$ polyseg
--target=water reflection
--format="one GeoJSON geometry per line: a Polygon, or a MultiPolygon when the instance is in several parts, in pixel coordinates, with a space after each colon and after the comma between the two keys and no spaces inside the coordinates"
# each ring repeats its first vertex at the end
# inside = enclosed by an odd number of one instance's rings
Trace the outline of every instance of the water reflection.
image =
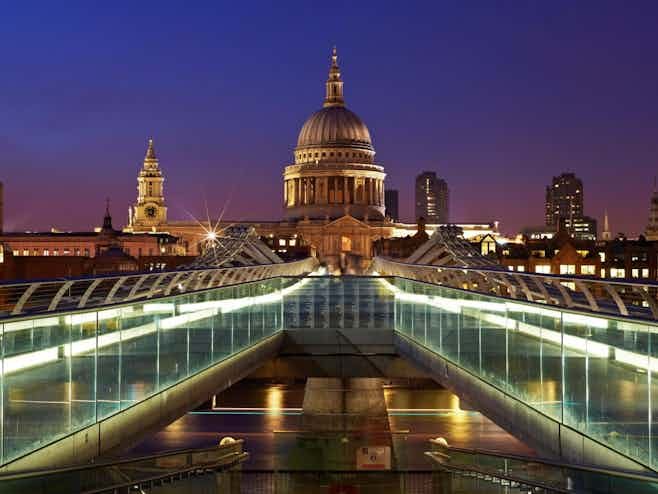
{"type": "MultiPolygon", "coordinates": [[[[189,413],[141,443],[129,454],[141,454],[180,448],[206,447],[218,442],[221,438],[228,435],[245,440],[245,448],[251,455],[245,468],[256,469],[285,468],[300,458],[300,444],[307,448],[310,443],[331,445],[346,438],[323,436],[316,432],[312,438],[302,430],[302,407],[304,392],[304,382],[276,384],[245,380],[218,395],[214,402],[189,413]]],[[[390,431],[373,431],[346,437],[347,441],[362,444],[384,441],[382,434],[389,438],[385,441],[392,446],[398,465],[408,468],[428,468],[423,452],[428,449],[428,439],[440,436],[455,446],[486,448],[519,454],[533,454],[532,450],[489,420],[449,391],[423,382],[423,387],[403,386],[389,386],[384,389],[389,418],[390,431]]]]}

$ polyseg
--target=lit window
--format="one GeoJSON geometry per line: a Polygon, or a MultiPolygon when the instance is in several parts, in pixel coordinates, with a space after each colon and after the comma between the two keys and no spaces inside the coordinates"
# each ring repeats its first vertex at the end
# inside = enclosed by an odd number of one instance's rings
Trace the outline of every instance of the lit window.
{"type": "Polygon", "coordinates": [[[542,264],[540,265],[536,265],[535,268],[535,272],[537,273],[546,274],[550,274],[551,270],[550,265],[546,264],[542,264]]]}
{"type": "Polygon", "coordinates": [[[631,272],[632,279],[633,278],[639,278],[639,276],[640,270],[636,268],[633,268],[631,272]]]}
{"type": "Polygon", "coordinates": [[[581,268],[581,274],[584,275],[595,275],[595,266],[593,265],[582,265],[581,268]]]}
{"type": "Polygon", "coordinates": [[[611,268],[610,271],[610,277],[613,278],[625,278],[625,269],[623,268],[611,268]]]}
{"type": "Polygon", "coordinates": [[[565,274],[569,275],[577,273],[576,272],[576,266],[573,264],[561,264],[560,267],[560,274],[565,274]]]}
{"type": "Polygon", "coordinates": [[[13,255],[15,256],[19,256],[20,254],[19,250],[13,250],[13,255]]]}
{"type": "Polygon", "coordinates": [[[518,265],[517,267],[517,271],[520,272],[524,272],[525,270],[525,266],[523,265],[518,265]]]}
{"type": "Polygon", "coordinates": [[[290,241],[289,239],[289,246],[294,246],[296,245],[296,241],[295,239],[291,239],[290,241]]]}
{"type": "Polygon", "coordinates": [[[352,240],[351,238],[346,236],[342,236],[341,239],[341,250],[344,252],[348,252],[352,250],[352,240]]]}
{"type": "Polygon", "coordinates": [[[599,252],[599,257],[601,262],[605,262],[606,257],[605,252],[599,252]]]}
{"type": "Polygon", "coordinates": [[[600,271],[600,276],[601,278],[605,278],[606,277],[606,273],[605,269],[602,268],[600,271]]]}
{"type": "Polygon", "coordinates": [[[21,255],[25,256],[29,256],[29,249],[23,249],[23,254],[21,255]]]}
{"type": "Polygon", "coordinates": [[[508,270],[510,271],[514,271],[514,266],[510,266],[512,265],[508,266],[508,270]]]}
{"type": "Polygon", "coordinates": [[[63,255],[70,255],[71,253],[70,249],[66,248],[64,249],[63,250],[63,255]]]}
{"type": "Polygon", "coordinates": [[[49,256],[49,254],[50,254],[48,249],[44,249],[43,251],[43,255],[45,256],[49,256]]]}
{"type": "Polygon", "coordinates": [[[58,249],[54,249],[53,251],[53,255],[56,256],[60,255],[59,254],[59,250],[58,249]]]}
{"type": "Polygon", "coordinates": [[[647,268],[643,268],[642,271],[642,277],[644,278],[648,278],[649,276],[649,269],[647,268]]]}
{"type": "Polygon", "coordinates": [[[283,246],[282,247],[286,246],[286,240],[284,239],[279,239],[279,246],[283,246]]]}

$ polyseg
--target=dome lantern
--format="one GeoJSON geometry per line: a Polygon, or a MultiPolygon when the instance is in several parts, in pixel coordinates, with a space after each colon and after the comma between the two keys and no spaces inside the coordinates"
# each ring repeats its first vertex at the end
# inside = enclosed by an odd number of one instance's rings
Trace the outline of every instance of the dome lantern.
{"type": "Polygon", "coordinates": [[[345,106],[343,95],[343,82],[341,79],[340,70],[337,63],[337,51],[334,45],[332,52],[332,60],[328,79],[326,83],[326,95],[323,107],[345,106]]]}

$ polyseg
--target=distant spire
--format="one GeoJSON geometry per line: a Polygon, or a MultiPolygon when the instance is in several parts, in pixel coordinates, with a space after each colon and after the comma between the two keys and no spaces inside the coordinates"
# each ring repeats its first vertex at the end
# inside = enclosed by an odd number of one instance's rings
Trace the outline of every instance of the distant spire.
{"type": "Polygon", "coordinates": [[[104,217],[102,230],[105,231],[112,231],[113,229],[112,222],[112,218],[110,212],[110,201],[109,197],[107,198],[106,199],[106,208],[105,215],[104,217]]]}
{"type": "Polygon", "coordinates": [[[145,161],[153,161],[157,160],[153,144],[153,139],[149,137],[148,142],[148,146],[145,158],[145,161]]]}
{"type": "Polygon", "coordinates": [[[335,45],[332,50],[331,63],[328,79],[326,83],[326,94],[323,106],[325,107],[336,106],[344,106],[345,104],[343,96],[343,84],[339,67],[337,61],[337,51],[335,45]]]}

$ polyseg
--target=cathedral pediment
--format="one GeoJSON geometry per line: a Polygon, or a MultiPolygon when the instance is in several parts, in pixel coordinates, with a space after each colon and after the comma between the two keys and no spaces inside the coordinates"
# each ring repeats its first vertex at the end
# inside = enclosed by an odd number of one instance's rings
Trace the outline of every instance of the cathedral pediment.
{"type": "Polygon", "coordinates": [[[350,215],[346,215],[329,223],[323,227],[324,230],[331,229],[360,228],[358,229],[370,229],[370,226],[362,221],[359,220],[350,215]]]}

